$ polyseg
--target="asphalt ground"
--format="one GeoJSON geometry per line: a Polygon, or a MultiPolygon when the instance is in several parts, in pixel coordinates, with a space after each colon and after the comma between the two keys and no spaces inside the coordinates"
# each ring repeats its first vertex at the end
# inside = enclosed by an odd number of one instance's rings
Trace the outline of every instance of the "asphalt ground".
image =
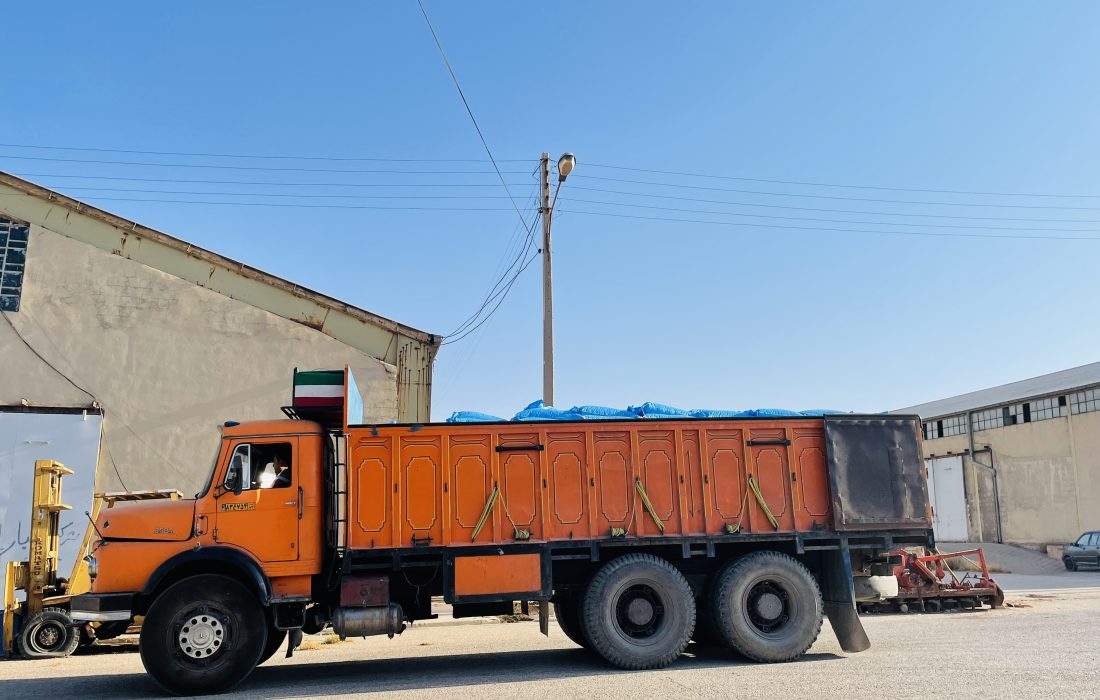
{"type": "MultiPolygon", "coordinates": [[[[873,648],[860,654],[844,654],[826,623],[818,640],[801,662],[775,665],[751,664],[726,651],[691,646],[675,665],[657,671],[627,672],[614,669],[572,644],[552,623],[550,638],[540,636],[536,622],[461,624],[443,619],[433,624],[417,624],[393,640],[382,637],[328,644],[315,642],[288,661],[280,654],[262,666],[226,697],[269,698],[358,697],[439,698],[611,698],[749,697],[754,698],[916,698],[939,697],[996,698],[1100,698],[1100,587],[1009,591],[1006,609],[922,614],[882,614],[863,617],[873,648]]],[[[143,669],[133,640],[64,659],[0,662],[0,698],[138,698],[163,696],[143,669]]]]}

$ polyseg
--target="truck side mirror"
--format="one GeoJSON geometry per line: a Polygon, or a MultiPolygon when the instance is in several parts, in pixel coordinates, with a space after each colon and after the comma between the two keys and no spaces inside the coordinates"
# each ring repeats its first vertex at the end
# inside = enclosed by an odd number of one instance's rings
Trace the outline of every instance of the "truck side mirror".
{"type": "Polygon", "coordinates": [[[241,495],[243,488],[240,477],[236,482],[232,491],[235,496],[241,495]]]}

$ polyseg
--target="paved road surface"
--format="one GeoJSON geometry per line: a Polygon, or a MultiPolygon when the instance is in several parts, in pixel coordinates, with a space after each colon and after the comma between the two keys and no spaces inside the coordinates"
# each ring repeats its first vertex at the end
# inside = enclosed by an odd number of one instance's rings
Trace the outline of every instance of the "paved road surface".
{"type": "MultiPolygon", "coordinates": [[[[780,665],[759,665],[736,660],[726,653],[692,647],[678,663],[664,670],[632,673],[610,669],[570,643],[555,627],[548,640],[538,634],[536,622],[415,627],[396,639],[374,638],[324,646],[297,654],[292,660],[272,659],[228,696],[253,698],[372,697],[382,694],[403,699],[462,698],[554,699],[587,698],[615,699],[712,697],[781,698],[919,698],[957,696],[970,698],[1063,697],[1096,698],[1100,692],[1100,590],[1052,590],[1034,593],[1010,593],[1008,600],[1027,607],[930,615],[870,615],[864,620],[874,646],[870,651],[849,656],[841,652],[828,626],[803,662],[780,665]]],[[[119,698],[159,696],[158,690],[142,669],[139,656],[131,650],[79,656],[56,660],[0,662],[0,696],[15,698],[119,698]]]]}

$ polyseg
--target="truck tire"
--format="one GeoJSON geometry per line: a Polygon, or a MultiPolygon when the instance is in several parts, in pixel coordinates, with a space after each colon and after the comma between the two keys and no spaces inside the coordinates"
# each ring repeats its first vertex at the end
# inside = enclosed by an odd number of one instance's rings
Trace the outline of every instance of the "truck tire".
{"type": "Polygon", "coordinates": [[[631,554],[614,559],[603,567],[592,579],[583,598],[581,619],[585,635],[594,650],[611,664],[629,670],[661,668],[675,661],[687,646],[695,626],[695,605],[691,588],[684,576],[667,561],[648,554],[631,554]]]}
{"type": "Polygon", "coordinates": [[[262,607],[253,594],[235,580],[220,575],[197,575],[175,583],[154,600],[142,624],[139,650],[144,667],[163,688],[174,694],[191,695],[223,692],[239,683],[255,668],[267,643],[268,627],[262,607]]]}
{"type": "Polygon", "coordinates": [[[712,592],[711,609],[715,626],[728,646],[751,660],[768,663],[790,661],[801,657],[815,641],[820,631],[823,617],[823,603],[819,586],[810,571],[801,563],[788,555],[772,551],[759,551],[744,556],[727,565],[718,573],[712,592]]]}
{"type": "Polygon", "coordinates": [[[287,630],[277,630],[269,627],[267,641],[258,661],[256,665],[261,665],[272,657],[279,649],[286,639],[287,634],[287,630]]]}
{"type": "Polygon", "coordinates": [[[580,616],[581,607],[577,598],[571,598],[553,602],[555,617],[563,633],[573,642],[586,649],[591,649],[590,642],[585,638],[580,616]]]}
{"type": "Polygon", "coordinates": [[[76,650],[81,641],[80,630],[75,627],[69,612],[61,608],[48,607],[30,617],[22,627],[18,640],[19,648],[22,655],[28,658],[52,658],[69,656],[76,650]]]}

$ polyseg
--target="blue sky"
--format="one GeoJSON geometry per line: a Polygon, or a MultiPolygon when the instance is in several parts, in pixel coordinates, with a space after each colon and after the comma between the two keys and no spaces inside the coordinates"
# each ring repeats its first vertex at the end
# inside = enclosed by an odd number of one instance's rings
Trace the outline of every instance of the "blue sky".
{"type": "MultiPolygon", "coordinates": [[[[1094,42],[1100,7],[1091,3],[455,3],[426,0],[428,10],[518,205],[529,213],[538,153],[575,152],[579,165],[562,190],[554,231],[557,403],[623,405],[651,400],[689,407],[891,409],[1097,360],[1100,241],[958,237],[954,234],[1100,237],[1100,197],[999,196],[911,190],[1100,195],[1100,55],[1094,42]],[[772,180],[899,188],[884,190],[676,176],[598,167],[607,165],[772,180]]],[[[414,3],[129,3],[22,5],[7,9],[0,142],[18,144],[195,153],[409,159],[484,159],[484,152],[414,3]]],[[[0,166],[179,237],[427,331],[446,334],[476,309],[504,259],[518,219],[486,163],[274,160],[38,150],[0,146],[0,166]],[[375,206],[467,207],[484,211],[378,210],[375,206]],[[172,163],[174,167],[77,162],[73,159],[172,163]],[[433,170],[429,173],[308,172],[304,170],[433,170]],[[353,197],[267,197],[253,193],[349,195],[353,197]],[[138,193],[80,188],[161,190],[138,193]]],[[[434,416],[465,407],[507,416],[541,394],[541,297],[537,261],[517,281],[499,311],[476,333],[443,349],[435,366],[434,416]]]]}

